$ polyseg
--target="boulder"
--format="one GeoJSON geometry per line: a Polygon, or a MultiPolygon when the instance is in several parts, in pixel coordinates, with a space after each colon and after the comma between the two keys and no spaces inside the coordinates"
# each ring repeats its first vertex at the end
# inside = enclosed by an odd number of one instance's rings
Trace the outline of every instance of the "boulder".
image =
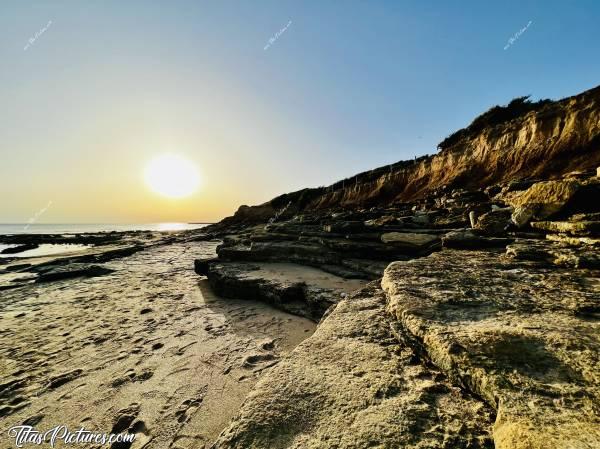
{"type": "Polygon", "coordinates": [[[582,185],[577,180],[569,179],[567,180],[543,181],[534,184],[524,191],[509,192],[503,195],[503,200],[514,208],[513,221],[517,226],[522,227],[532,219],[542,220],[552,216],[557,213],[566,206],[582,185]]]}
{"type": "Polygon", "coordinates": [[[529,204],[522,206],[516,207],[513,212],[511,218],[512,222],[516,225],[517,228],[521,228],[527,225],[536,212],[536,206],[529,204]]]}
{"type": "Polygon", "coordinates": [[[502,209],[498,209],[486,213],[480,216],[477,220],[474,229],[480,231],[484,234],[491,235],[502,235],[506,233],[506,228],[510,225],[511,213],[509,210],[502,209]]]}

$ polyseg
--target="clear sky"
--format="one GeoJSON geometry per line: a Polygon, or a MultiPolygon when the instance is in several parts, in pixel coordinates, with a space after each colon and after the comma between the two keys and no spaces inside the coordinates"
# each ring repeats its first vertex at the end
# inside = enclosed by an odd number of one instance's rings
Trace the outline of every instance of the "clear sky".
{"type": "Polygon", "coordinates": [[[190,221],[214,221],[232,213],[241,204],[259,204],[282,192],[327,184],[360,171],[434,151],[438,142],[490,107],[521,95],[557,99],[600,85],[600,2],[596,1],[448,1],[100,1],[0,1],[0,7],[0,222],[23,223],[52,202],[37,221],[50,223],[190,221]],[[200,188],[186,199],[163,198],[144,185],[144,168],[153,157],[167,153],[191,160],[202,178],[200,188]],[[506,50],[507,43],[529,25],[506,50]]]}

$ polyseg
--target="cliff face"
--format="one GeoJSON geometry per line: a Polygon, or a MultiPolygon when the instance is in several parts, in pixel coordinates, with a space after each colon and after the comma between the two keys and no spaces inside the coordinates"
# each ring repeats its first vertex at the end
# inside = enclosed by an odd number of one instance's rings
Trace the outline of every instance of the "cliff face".
{"type": "Polygon", "coordinates": [[[358,174],[354,177],[338,182],[328,187],[307,189],[280,196],[262,205],[252,207],[244,206],[225,222],[253,221],[258,222],[266,221],[285,208],[292,214],[307,209],[348,208],[382,206],[421,198],[440,187],[475,189],[516,179],[533,178],[553,179],[575,170],[582,171],[592,169],[600,165],[600,86],[575,96],[552,102],[539,110],[530,112],[506,123],[486,128],[475,136],[466,137],[435,155],[422,157],[412,161],[404,161],[358,174]]]}

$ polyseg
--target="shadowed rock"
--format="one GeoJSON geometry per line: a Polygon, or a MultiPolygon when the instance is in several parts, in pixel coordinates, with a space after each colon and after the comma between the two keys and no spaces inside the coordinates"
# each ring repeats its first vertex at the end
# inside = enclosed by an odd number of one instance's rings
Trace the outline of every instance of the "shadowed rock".
{"type": "Polygon", "coordinates": [[[514,208],[513,221],[518,227],[522,227],[532,219],[542,220],[555,214],[568,204],[580,187],[580,183],[575,180],[562,180],[558,181],[547,181],[535,183],[525,191],[508,193],[504,196],[503,200],[514,208]]]}
{"type": "Polygon", "coordinates": [[[114,270],[104,267],[96,265],[78,264],[71,264],[64,266],[58,266],[39,272],[36,282],[40,283],[61,280],[78,277],[92,277],[101,276],[112,273],[114,270]]]}
{"type": "Polygon", "coordinates": [[[328,308],[342,299],[342,295],[348,294],[364,285],[364,281],[356,280],[347,280],[314,268],[294,264],[274,263],[262,263],[248,264],[212,261],[207,266],[206,275],[214,291],[221,296],[228,298],[236,298],[265,301],[283,310],[318,321],[328,308]]]}
{"type": "Polygon", "coordinates": [[[39,246],[40,245],[33,243],[29,243],[31,244],[24,244],[13,247],[6,248],[1,251],[0,250],[0,254],[17,254],[26,251],[38,248],[39,246]]]}

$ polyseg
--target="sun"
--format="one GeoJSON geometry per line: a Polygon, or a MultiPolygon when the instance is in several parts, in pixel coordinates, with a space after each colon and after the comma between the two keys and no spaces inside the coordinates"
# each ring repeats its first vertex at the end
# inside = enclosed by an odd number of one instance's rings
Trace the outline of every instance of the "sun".
{"type": "Polygon", "coordinates": [[[149,162],[144,171],[144,178],[147,186],[153,191],[161,195],[171,198],[181,198],[186,197],[192,194],[197,190],[200,181],[198,172],[194,165],[188,160],[177,155],[171,154],[165,154],[156,157],[149,162]]]}

